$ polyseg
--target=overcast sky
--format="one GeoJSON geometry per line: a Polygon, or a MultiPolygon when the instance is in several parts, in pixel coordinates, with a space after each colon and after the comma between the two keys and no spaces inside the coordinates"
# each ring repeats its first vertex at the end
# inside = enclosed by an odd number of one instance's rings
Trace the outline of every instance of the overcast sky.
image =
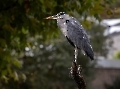
{"type": "Polygon", "coordinates": [[[108,34],[111,34],[115,32],[120,32],[120,25],[117,25],[117,24],[120,24],[120,19],[106,19],[101,22],[102,25],[107,26],[108,28],[106,29],[106,31],[105,31],[104,35],[108,35],[108,34]],[[117,26],[116,25],[117,25],[117,26]],[[109,27],[110,26],[110,27],[109,27]]]}

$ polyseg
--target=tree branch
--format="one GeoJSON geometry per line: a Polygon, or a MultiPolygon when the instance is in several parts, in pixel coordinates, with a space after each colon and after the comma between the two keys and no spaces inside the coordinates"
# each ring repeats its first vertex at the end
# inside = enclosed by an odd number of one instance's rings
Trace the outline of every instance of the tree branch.
{"type": "Polygon", "coordinates": [[[86,84],[84,80],[82,74],[81,76],[82,68],[79,64],[78,66],[77,64],[74,60],[72,63],[72,67],[70,68],[71,70],[70,69],[70,74],[74,80],[78,88],[79,89],[86,89],[86,84]]]}

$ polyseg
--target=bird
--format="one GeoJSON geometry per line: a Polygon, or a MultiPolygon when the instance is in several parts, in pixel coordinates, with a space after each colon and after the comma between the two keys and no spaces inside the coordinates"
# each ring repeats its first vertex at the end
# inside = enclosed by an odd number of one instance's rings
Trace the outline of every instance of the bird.
{"type": "Polygon", "coordinates": [[[87,34],[85,30],[81,24],[77,19],[73,17],[68,14],[67,14],[64,12],[59,12],[58,14],[46,17],[45,19],[53,19],[57,20],[57,24],[59,28],[62,32],[68,41],[74,48],[75,62],[77,59],[78,53],[78,49],[80,49],[83,53],[85,55],[91,59],[92,60],[94,60],[94,53],[92,47],[90,43],[90,41],[87,34]]]}

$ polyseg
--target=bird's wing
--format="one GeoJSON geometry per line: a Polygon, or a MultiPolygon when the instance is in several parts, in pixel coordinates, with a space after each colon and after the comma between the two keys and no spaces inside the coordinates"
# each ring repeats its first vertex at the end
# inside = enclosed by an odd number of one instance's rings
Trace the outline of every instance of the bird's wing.
{"type": "Polygon", "coordinates": [[[81,26],[78,21],[75,19],[73,18],[69,20],[70,21],[66,23],[67,27],[67,34],[68,32],[67,36],[69,39],[70,40],[74,43],[74,45],[81,49],[83,47],[79,47],[82,46],[83,41],[85,41],[89,43],[90,43],[90,42],[86,33],[83,27],[82,28],[82,24],[81,26]]]}
{"type": "Polygon", "coordinates": [[[67,39],[70,44],[74,47],[75,47],[74,43],[66,36],[67,39]]]}
{"type": "Polygon", "coordinates": [[[93,58],[93,54],[94,56],[92,48],[90,44],[90,42],[86,33],[84,29],[79,23],[76,19],[72,18],[72,20],[68,20],[70,21],[66,23],[67,25],[67,34],[68,32],[67,36],[70,41],[78,48],[84,51],[88,57],[89,56],[92,60],[93,58]]]}

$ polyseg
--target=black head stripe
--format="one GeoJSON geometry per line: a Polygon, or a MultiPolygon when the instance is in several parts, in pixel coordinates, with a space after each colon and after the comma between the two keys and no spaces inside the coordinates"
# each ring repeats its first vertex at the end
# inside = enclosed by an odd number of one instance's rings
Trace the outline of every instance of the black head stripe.
{"type": "Polygon", "coordinates": [[[67,14],[65,12],[61,12],[57,14],[60,16],[61,15],[67,14]]]}

